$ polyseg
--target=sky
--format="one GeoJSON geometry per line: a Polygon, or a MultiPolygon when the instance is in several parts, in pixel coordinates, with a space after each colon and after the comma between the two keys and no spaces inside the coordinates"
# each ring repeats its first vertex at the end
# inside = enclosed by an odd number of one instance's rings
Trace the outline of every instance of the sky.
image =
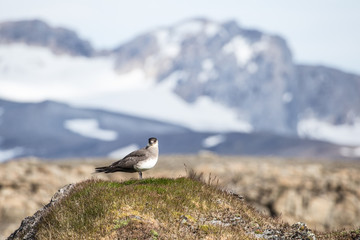
{"type": "Polygon", "coordinates": [[[27,19],[37,18],[46,21],[51,25],[66,27],[76,31],[83,38],[87,39],[97,48],[111,48],[119,45],[142,33],[161,27],[175,24],[184,20],[196,17],[204,17],[221,22],[229,20],[236,20],[243,28],[252,28],[284,37],[292,51],[295,62],[303,64],[319,64],[339,68],[345,71],[360,74],[360,0],[354,0],[218,0],[153,0],[149,1],[143,0],[108,0],[104,1],[96,0],[0,0],[0,21],[27,19]]]}

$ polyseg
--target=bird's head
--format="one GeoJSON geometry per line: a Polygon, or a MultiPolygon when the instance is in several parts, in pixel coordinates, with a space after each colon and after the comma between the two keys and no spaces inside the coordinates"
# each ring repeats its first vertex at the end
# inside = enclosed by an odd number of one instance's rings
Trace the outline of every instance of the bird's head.
{"type": "Polygon", "coordinates": [[[148,144],[149,148],[151,146],[158,146],[158,140],[156,138],[152,137],[150,139],[149,137],[148,144]]]}

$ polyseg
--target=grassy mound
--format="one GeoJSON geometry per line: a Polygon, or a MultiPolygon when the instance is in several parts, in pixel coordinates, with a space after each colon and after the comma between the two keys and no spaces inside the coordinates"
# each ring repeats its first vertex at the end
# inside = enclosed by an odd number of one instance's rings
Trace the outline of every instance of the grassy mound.
{"type": "MultiPolygon", "coordinates": [[[[236,195],[225,192],[202,182],[186,178],[170,179],[161,178],[157,179],[132,180],[121,182],[117,182],[98,180],[87,180],[76,185],[67,196],[51,207],[42,218],[38,226],[36,239],[251,239],[268,238],[276,236],[283,236],[286,240],[298,236],[314,239],[314,235],[305,226],[300,224],[291,226],[284,224],[278,219],[266,217],[256,211],[252,207],[245,203],[236,195]]],[[[336,239],[338,235],[330,235],[336,233],[328,233],[323,239],[336,239]]],[[[349,233],[341,239],[351,239],[349,233]]],[[[316,239],[322,239],[321,234],[316,239]]]]}

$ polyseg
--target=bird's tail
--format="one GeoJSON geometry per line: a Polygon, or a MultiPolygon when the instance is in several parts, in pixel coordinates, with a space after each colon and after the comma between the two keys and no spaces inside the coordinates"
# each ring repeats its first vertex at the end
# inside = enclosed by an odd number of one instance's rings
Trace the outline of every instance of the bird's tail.
{"type": "Polygon", "coordinates": [[[111,173],[119,171],[124,172],[136,172],[133,169],[127,168],[114,167],[113,165],[109,165],[111,166],[99,167],[95,168],[95,172],[93,173],[100,173],[102,172],[107,173],[111,173]]]}
{"type": "Polygon", "coordinates": [[[107,166],[103,167],[99,167],[95,168],[95,172],[93,173],[99,173],[103,172],[107,173],[109,171],[109,167],[107,166]]]}

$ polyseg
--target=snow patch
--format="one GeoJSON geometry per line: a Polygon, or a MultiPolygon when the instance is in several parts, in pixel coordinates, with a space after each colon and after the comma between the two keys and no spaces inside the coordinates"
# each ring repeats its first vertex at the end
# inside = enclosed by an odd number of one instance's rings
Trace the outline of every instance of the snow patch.
{"type": "Polygon", "coordinates": [[[309,119],[302,120],[298,123],[297,130],[299,137],[314,139],[328,141],[336,144],[356,146],[360,146],[360,120],[356,121],[354,125],[333,125],[327,122],[321,121],[313,118],[309,119]]]}
{"type": "Polygon", "coordinates": [[[226,140],[225,136],[221,135],[212,135],[214,136],[207,137],[207,138],[203,140],[202,145],[203,147],[208,148],[214,147],[218,145],[226,140]]]}
{"type": "Polygon", "coordinates": [[[202,63],[202,70],[198,75],[198,80],[202,83],[209,81],[210,79],[214,79],[218,77],[218,73],[217,72],[214,68],[214,64],[212,60],[210,59],[205,59],[202,63]]]}
{"type": "Polygon", "coordinates": [[[205,32],[208,37],[212,37],[216,35],[216,34],[220,32],[221,28],[218,24],[214,23],[208,23],[205,28],[205,32]]]}
{"type": "Polygon", "coordinates": [[[202,131],[206,131],[206,129],[210,129],[216,131],[229,131],[233,130],[241,132],[251,132],[253,129],[251,125],[247,122],[239,120],[235,112],[228,108],[220,104],[215,102],[210,98],[206,96],[200,96],[191,107],[196,112],[200,114],[196,116],[200,119],[196,123],[194,122],[193,128],[202,131]]]}
{"type": "Polygon", "coordinates": [[[162,81],[161,85],[162,87],[163,88],[171,90],[175,89],[179,80],[187,77],[187,76],[186,72],[182,71],[175,71],[172,73],[162,81]]]}
{"type": "Polygon", "coordinates": [[[79,98],[96,93],[119,90],[124,90],[145,87],[152,84],[152,79],[145,79],[145,72],[141,69],[134,69],[128,72],[121,74],[117,74],[113,68],[113,60],[110,58],[92,58],[76,57],[64,55],[54,55],[50,50],[40,47],[28,46],[21,44],[11,44],[13,45],[0,46],[0,58],[7,60],[0,62],[0,97],[16,101],[33,101],[56,100],[61,101],[64,99],[70,100],[79,98]]]}
{"type": "Polygon", "coordinates": [[[157,40],[158,46],[160,50],[160,55],[166,57],[173,58],[177,56],[180,52],[181,48],[181,44],[184,39],[190,36],[196,36],[204,32],[209,38],[217,34],[221,28],[218,24],[210,22],[204,22],[200,20],[193,20],[191,21],[187,21],[182,23],[178,25],[173,28],[166,28],[157,30],[154,35],[157,40]]]}
{"type": "Polygon", "coordinates": [[[272,40],[270,36],[266,35],[263,35],[261,38],[261,40],[257,42],[252,45],[254,52],[258,52],[257,53],[268,50],[270,47],[270,41],[272,40]]]}
{"type": "Polygon", "coordinates": [[[215,132],[227,131],[252,132],[252,126],[247,122],[239,119],[233,110],[213,101],[208,97],[199,97],[195,103],[189,103],[185,101],[173,92],[168,89],[172,86],[168,82],[164,82],[157,85],[152,86],[147,89],[132,90],[95,95],[88,98],[84,98],[72,103],[78,106],[85,107],[90,107],[101,108],[113,111],[120,112],[140,117],[144,117],[172,123],[187,127],[195,131],[217,131],[215,132]]]}
{"type": "Polygon", "coordinates": [[[154,83],[152,79],[147,79],[145,73],[142,69],[136,68],[133,69],[125,73],[121,74],[118,75],[117,80],[121,84],[114,84],[112,90],[121,90],[121,91],[125,90],[134,89],[145,88],[150,85],[154,83]]]}
{"type": "Polygon", "coordinates": [[[232,38],[232,40],[226,44],[223,48],[224,53],[229,54],[234,54],[236,58],[237,62],[239,66],[244,66],[250,61],[253,56],[253,50],[251,46],[246,39],[240,36],[235,36],[237,37],[232,38]]]}
{"type": "Polygon", "coordinates": [[[247,70],[252,74],[258,71],[258,65],[256,63],[252,62],[247,65],[247,70]]]}
{"type": "Polygon", "coordinates": [[[340,154],[345,157],[360,157],[360,147],[353,148],[347,147],[342,147],[340,150],[340,154]]]}
{"type": "Polygon", "coordinates": [[[2,162],[16,157],[17,156],[21,155],[24,151],[24,148],[20,147],[16,147],[14,148],[9,149],[3,150],[5,149],[0,149],[0,162],[2,162]]]}
{"type": "Polygon", "coordinates": [[[120,148],[109,153],[108,156],[109,157],[113,159],[121,159],[127,155],[128,154],[140,148],[139,147],[139,146],[135,144],[132,144],[125,147],[121,148],[120,148]]]}
{"type": "Polygon", "coordinates": [[[165,30],[158,30],[155,34],[156,39],[157,37],[158,46],[161,52],[161,55],[167,57],[173,58],[177,56],[179,53],[181,48],[180,47],[180,40],[175,38],[170,35],[169,31],[165,30]]]}
{"type": "Polygon", "coordinates": [[[117,139],[117,134],[115,131],[100,129],[99,126],[98,121],[95,119],[73,119],[69,120],[65,120],[64,127],[69,130],[85,137],[98,139],[104,141],[113,141],[117,139]]]}
{"type": "Polygon", "coordinates": [[[283,102],[288,103],[292,101],[293,97],[293,95],[289,92],[285,92],[282,97],[283,102]]]}
{"type": "Polygon", "coordinates": [[[213,69],[214,68],[214,64],[212,60],[208,58],[209,59],[205,59],[202,63],[202,68],[203,70],[207,70],[208,71],[213,69]]]}

